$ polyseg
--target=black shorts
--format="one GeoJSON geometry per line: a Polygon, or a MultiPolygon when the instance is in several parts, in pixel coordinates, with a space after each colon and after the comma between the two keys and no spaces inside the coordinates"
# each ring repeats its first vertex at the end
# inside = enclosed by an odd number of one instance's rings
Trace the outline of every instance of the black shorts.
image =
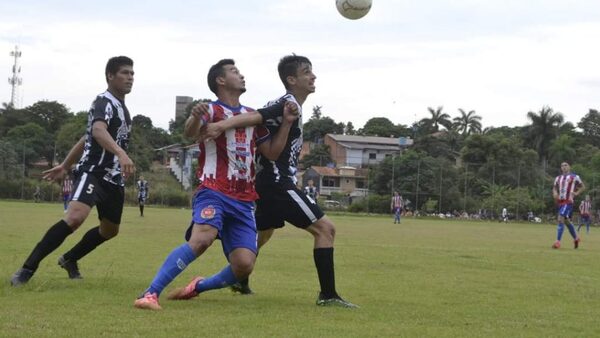
{"type": "Polygon", "coordinates": [[[92,207],[96,206],[98,211],[98,216],[101,221],[104,218],[116,224],[120,224],[124,203],[124,187],[110,183],[104,180],[101,175],[97,175],[93,173],[83,172],[76,180],[74,187],[74,192],[70,200],[80,202],[92,207]]]}
{"type": "Polygon", "coordinates": [[[257,184],[256,188],[260,197],[256,202],[256,209],[255,214],[257,230],[266,230],[284,227],[284,220],[299,228],[306,228],[320,219],[324,216],[323,212],[314,200],[309,197],[301,190],[299,190],[292,182],[282,183],[257,184]]]}

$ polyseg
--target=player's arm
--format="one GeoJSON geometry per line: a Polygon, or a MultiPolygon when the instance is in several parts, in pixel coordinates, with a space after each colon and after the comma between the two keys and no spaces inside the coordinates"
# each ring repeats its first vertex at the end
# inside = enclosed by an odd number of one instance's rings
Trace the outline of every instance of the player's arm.
{"type": "Polygon", "coordinates": [[[101,147],[106,150],[117,156],[120,164],[123,177],[127,177],[135,172],[135,167],[133,161],[129,157],[125,151],[115,141],[109,133],[107,129],[108,127],[107,123],[103,120],[96,120],[92,126],[92,136],[101,147]]]}
{"type": "Polygon", "coordinates": [[[258,147],[259,152],[269,160],[274,161],[278,158],[285,147],[291,127],[296,119],[298,118],[298,107],[294,102],[287,101],[284,105],[284,113],[282,122],[273,138],[260,144],[258,147]]]}
{"type": "Polygon", "coordinates": [[[80,138],[80,139],[71,149],[62,163],[50,169],[43,172],[43,179],[50,181],[62,178],[82,155],[84,150],[85,140],[85,135],[80,138]]]}
{"type": "Polygon", "coordinates": [[[258,111],[252,111],[247,113],[237,115],[228,119],[213,123],[209,123],[202,134],[203,139],[209,139],[207,140],[215,139],[222,133],[226,130],[234,128],[238,128],[259,125],[263,123],[263,117],[258,111]]]}
{"type": "Polygon", "coordinates": [[[191,114],[186,121],[184,127],[184,136],[190,139],[197,140],[199,139],[202,133],[202,128],[207,125],[210,119],[209,105],[204,102],[200,102],[192,108],[191,114]]]}
{"type": "Polygon", "coordinates": [[[580,184],[579,184],[574,192],[574,197],[576,197],[582,193],[585,189],[586,188],[584,183],[582,182],[584,181],[580,181],[580,184]]]}

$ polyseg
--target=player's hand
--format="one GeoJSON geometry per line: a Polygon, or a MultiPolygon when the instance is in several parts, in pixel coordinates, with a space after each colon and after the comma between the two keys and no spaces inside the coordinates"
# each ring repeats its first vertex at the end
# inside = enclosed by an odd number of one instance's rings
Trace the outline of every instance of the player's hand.
{"type": "Polygon", "coordinates": [[[220,136],[223,133],[224,129],[221,122],[218,122],[214,123],[210,123],[201,129],[201,132],[200,141],[213,140],[220,136]]]}
{"type": "Polygon", "coordinates": [[[200,102],[193,107],[191,112],[191,116],[201,121],[202,121],[202,125],[206,125],[209,122],[210,118],[209,106],[208,103],[204,102],[200,102]]]}
{"type": "Polygon", "coordinates": [[[43,174],[43,179],[49,181],[53,181],[61,179],[67,174],[68,170],[61,165],[58,165],[48,170],[42,172],[43,174]]]}
{"type": "Polygon", "coordinates": [[[299,112],[298,105],[295,103],[290,101],[286,101],[284,105],[284,109],[283,116],[285,121],[289,123],[293,123],[299,116],[299,112]]]}
{"type": "Polygon", "coordinates": [[[136,170],[135,166],[133,162],[126,153],[122,153],[122,154],[118,156],[119,161],[121,168],[121,172],[123,176],[126,180],[129,176],[134,174],[136,170]]]}

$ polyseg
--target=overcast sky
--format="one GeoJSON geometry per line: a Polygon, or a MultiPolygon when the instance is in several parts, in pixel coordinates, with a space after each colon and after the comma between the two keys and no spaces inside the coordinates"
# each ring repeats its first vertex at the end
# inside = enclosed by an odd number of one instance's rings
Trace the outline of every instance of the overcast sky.
{"type": "Polygon", "coordinates": [[[275,68],[280,57],[293,52],[311,58],[317,79],[317,91],[304,104],[305,122],[316,104],[322,107],[322,113],[338,122],[351,122],[359,129],[371,117],[387,117],[394,123],[408,125],[428,115],[427,108],[441,106],[454,118],[459,108],[476,111],[483,119],[483,127],[527,125],[526,113],[547,105],[564,114],[567,120],[576,123],[592,108],[600,109],[600,1],[501,0],[374,0],[371,12],[362,19],[351,22],[338,14],[333,0],[269,0],[135,1],[1,0],[0,5],[0,71],[4,76],[5,85],[0,86],[0,102],[10,102],[11,89],[6,80],[11,74],[12,60],[9,54],[17,44],[23,53],[21,60],[23,84],[19,92],[19,106],[24,107],[40,100],[57,100],[74,112],[88,109],[95,95],[105,90],[104,69],[108,57],[125,54],[134,59],[135,81],[132,93],[125,100],[133,115],[142,114],[151,118],[155,126],[167,129],[169,120],[174,118],[175,95],[185,95],[200,98],[214,98],[206,83],[206,74],[210,65],[223,58],[233,58],[245,77],[248,90],[242,97],[243,104],[257,108],[284,93],[275,68]]]}

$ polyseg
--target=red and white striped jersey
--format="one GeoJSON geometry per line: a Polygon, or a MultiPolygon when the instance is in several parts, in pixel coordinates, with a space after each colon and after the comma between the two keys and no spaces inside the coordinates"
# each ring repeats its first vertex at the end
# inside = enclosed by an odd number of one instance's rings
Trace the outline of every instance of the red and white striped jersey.
{"type": "MultiPolygon", "coordinates": [[[[245,201],[255,201],[258,197],[255,188],[255,171],[254,158],[256,146],[268,139],[269,133],[267,129],[261,126],[257,127],[252,126],[243,128],[230,129],[223,132],[218,138],[199,143],[200,154],[199,152],[197,176],[201,182],[199,188],[203,187],[218,191],[234,199],[245,201]]],[[[231,107],[219,101],[209,103],[210,122],[217,122],[241,114],[254,110],[244,106],[231,107]]]]}
{"type": "Polygon", "coordinates": [[[558,175],[555,180],[554,185],[558,193],[558,199],[559,205],[572,204],[574,197],[573,193],[578,186],[582,185],[582,181],[579,176],[573,173],[558,175]]]}
{"type": "Polygon", "coordinates": [[[401,208],[403,203],[402,197],[399,195],[397,196],[393,196],[392,199],[392,206],[395,208],[401,208]]]}
{"type": "Polygon", "coordinates": [[[583,200],[579,206],[579,210],[581,215],[588,216],[591,214],[591,201],[585,200],[583,200]]]}
{"type": "Polygon", "coordinates": [[[70,194],[72,191],[73,185],[73,181],[69,178],[68,177],[64,179],[62,186],[62,190],[63,194],[70,194]]]}

